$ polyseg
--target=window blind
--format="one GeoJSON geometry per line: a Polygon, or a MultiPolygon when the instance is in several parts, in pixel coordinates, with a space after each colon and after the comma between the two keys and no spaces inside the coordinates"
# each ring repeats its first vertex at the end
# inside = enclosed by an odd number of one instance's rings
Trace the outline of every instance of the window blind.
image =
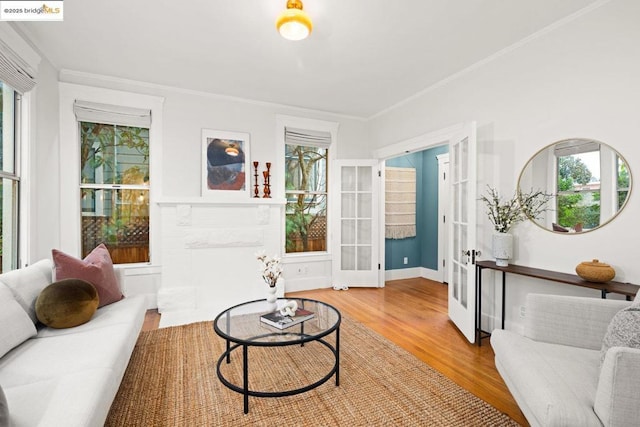
{"type": "Polygon", "coordinates": [[[151,124],[151,109],[145,109],[89,102],[87,101],[76,100],[74,103],[74,112],[78,121],[138,127],[149,128],[151,124]]]}
{"type": "Polygon", "coordinates": [[[285,130],[285,144],[308,146],[312,146],[324,148],[329,148],[331,144],[331,134],[328,132],[294,128],[286,127],[285,130]]]}
{"type": "Polygon", "coordinates": [[[574,140],[569,140],[562,143],[557,144],[554,150],[554,154],[558,157],[560,157],[584,153],[596,151],[600,151],[600,143],[596,141],[574,140]]]}
{"type": "Polygon", "coordinates": [[[416,236],[416,168],[389,167],[385,167],[385,238],[390,239],[402,239],[416,236]]]}
{"type": "Polygon", "coordinates": [[[27,92],[34,88],[36,84],[36,71],[2,40],[0,40],[0,79],[18,92],[23,93],[27,92]]]}

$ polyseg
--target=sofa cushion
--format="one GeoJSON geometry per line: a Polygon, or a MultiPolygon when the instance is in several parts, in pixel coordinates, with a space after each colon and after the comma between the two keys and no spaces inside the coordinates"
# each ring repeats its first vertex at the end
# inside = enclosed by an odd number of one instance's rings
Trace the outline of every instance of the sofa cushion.
{"type": "Polygon", "coordinates": [[[145,312],[145,299],[138,295],[98,309],[91,321],[74,328],[58,329],[43,327],[38,330],[38,335],[13,350],[9,357],[0,358],[0,381],[6,394],[11,412],[11,419],[15,426],[104,426],[109,409],[117,392],[144,320],[145,312]]]}
{"type": "Polygon", "coordinates": [[[601,360],[603,360],[607,351],[612,347],[627,347],[640,349],[640,305],[634,303],[633,305],[619,311],[611,320],[604,338],[601,350],[601,360]]]}
{"type": "Polygon", "coordinates": [[[52,282],[52,261],[45,259],[23,268],[7,272],[0,275],[0,281],[8,286],[11,290],[16,300],[28,314],[34,324],[38,323],[35,311],[35,301],[42,290],[52,282]]]}
{"type": "Polygon", "coordinates": [[[552,426],[603,426],[593,410],[598,380],[599,366],[599,351],[555,344],[537,342],[510,331],[502,330],[493,330],[491,337],[491,344],[494,350],[496,365],[506,384],[531,425],[552,426]]]}
{"type": "Polygon", "coordinates": [[[104,244],[100,244],[82,260],[55,249],[52,250],[52,255],[55,267],[55,274],[56,280],[60,280],[70,278],[82,279],[94,285],[99,295],[99,307],[118,301],[124,298],[116,277],[111,259],[108,250],[104,244]]]}
{"type": "Polygon", "coordinates": [[[36,301],[36,313],[39,320],[44,324],[53,328],[71,328],[88,322],[97,310],[99,301],[97,292],[95,288],[91,283],[78,279],[63,279],[48,286],[42,291],[36,301]]]}
{"type": "Polygon", "coordinates": [[[9,418],[8,405],[5,394],[4,393],[0,384],[0,426],[8,426],[9,424],[9,418]]]}
{"type": "MultiPolygon", "coordinates": [[[[4,356],[8,352],[15,347],[36,334],[36,328],[28,315],[18,302],[14,298],[13,294],[5,285],[0,283],[0,357],[4,356]]],[[[0,426],[4,425],[0,422],[0,426]]]]}

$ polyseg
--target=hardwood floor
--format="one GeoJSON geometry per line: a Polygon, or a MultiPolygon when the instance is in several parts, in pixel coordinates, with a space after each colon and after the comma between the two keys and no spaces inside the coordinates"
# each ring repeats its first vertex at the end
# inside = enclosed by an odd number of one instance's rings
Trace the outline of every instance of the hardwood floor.
{"type": "MultiPolygon", "coordinates": [[[[366,325],[416,356],[464,388],[508,415],[524,426],[528,425],[524,417],[497,371],[494,362],[494,355],[488,340],[484,340],[482,347],[470,344],[447,317],[447,286],[437,282],[417,278],[386,282],[385,288],[351,288],[346,291],[336,291],[332,289],[321,289],[286,294],[291,297],[306,297],[324,301],[334,306],[342,312],[366,325]]],[[[155,311],[148,311],[143,330],[157,329],[159,323],[160,315],[155,311]]]]}
{"type": "Polygon", "coordinates": [[[142,331],[146,331],[158,329],[161,315],[158,312],[156,308],[151,310],[147,310],[142,328],[142,331]]]}

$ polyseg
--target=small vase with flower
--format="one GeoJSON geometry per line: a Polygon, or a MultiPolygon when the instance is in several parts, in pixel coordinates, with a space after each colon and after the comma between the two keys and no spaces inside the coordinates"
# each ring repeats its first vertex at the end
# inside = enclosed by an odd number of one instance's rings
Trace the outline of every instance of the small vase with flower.
{"type": "Polygon", "coordinates": [[[260,266],[259,271],[261,274],[264,281],[268,286],[266,299],[268,304],[269,311],[275,311],[277,308],[277,298],[276,294],[277,290],[277,283],[281,276],[283,271],[280,258],[275,255],[271,257],[268,256],[263,252],[255,254],[260,266]]]}

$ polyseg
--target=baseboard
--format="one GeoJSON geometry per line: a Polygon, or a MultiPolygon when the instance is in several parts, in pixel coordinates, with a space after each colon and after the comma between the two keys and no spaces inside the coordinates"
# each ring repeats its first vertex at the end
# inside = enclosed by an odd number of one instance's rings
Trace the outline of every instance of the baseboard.
{"type": "Polygon", "coordinates": [[[430,280],[438,282],[442,282],[442,273],[439,271],[421,267],[420,270],[420,277],[430,280]]]}
{"type": "Polygon", "coordinates": [[[413,278],[417,277],[421,277],[421,267],[414,267],[412,268],[408,268],[389,270],[385,270],[385,281],[405,279],[413,278]]]}
{"type": "Polygon", "coordinates": [[[406,279],[419,277],[438,282],[442,282],[441,278],[441,274],[439,271],[426,268],[422,267],[412,267],[414,268],[409,268],[389,270],[385,270],[385,281],[406,279]]]}
{"type": "Polygon", "coordinates": [[[204,321],[213,321],[218,314],[226,308],[224,307],[212,307],[208,308],[203,308],[195,310],[169,311],[163,312],[160,319],[159,327],[162,328],[187,324],[204,321]]]}
{"type": "Polygon", "coordinates": [[[330,277],[321,276],[323,277],[315,277],[293,278],[288,278],[285,283],[285,292],[293,292],[310,290],[324,288],[329,288],[332,286],[330,277]]]}

